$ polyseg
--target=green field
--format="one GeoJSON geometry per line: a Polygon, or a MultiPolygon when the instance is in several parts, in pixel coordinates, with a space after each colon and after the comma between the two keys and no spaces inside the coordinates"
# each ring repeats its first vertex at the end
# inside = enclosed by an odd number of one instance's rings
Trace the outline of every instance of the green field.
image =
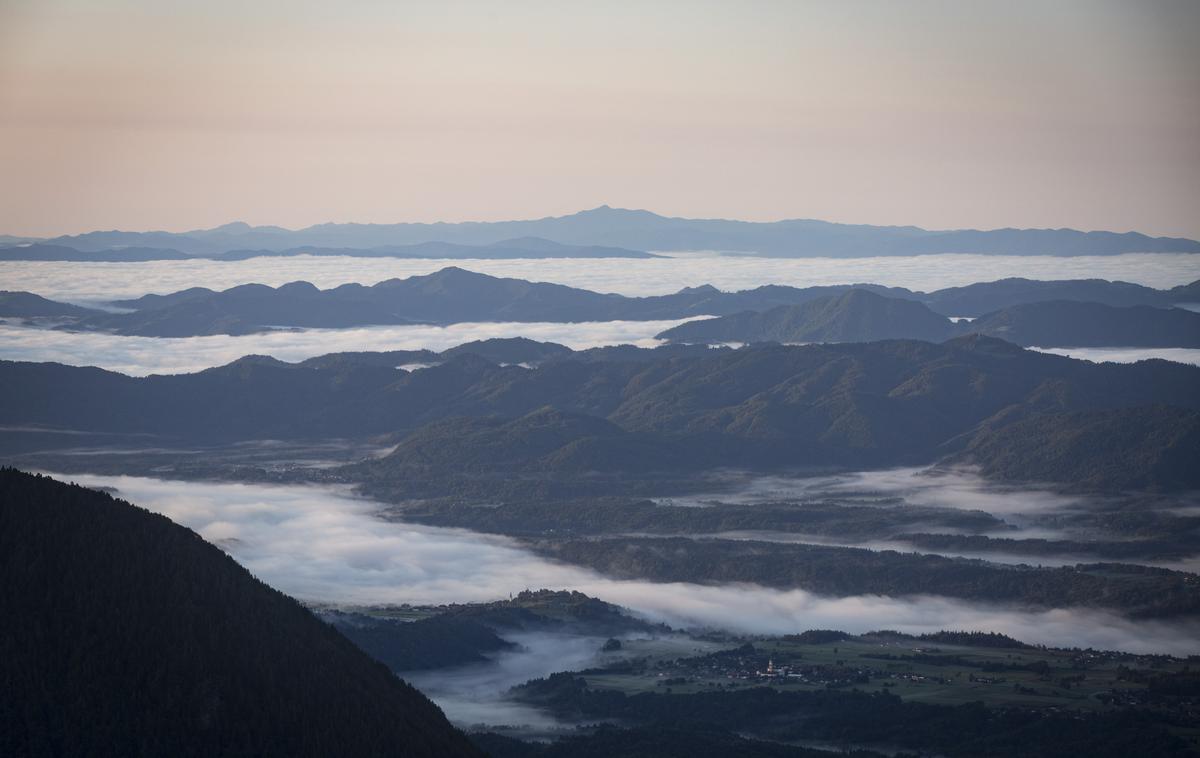
{"type": "MultiPolygon", "coordinates": [[[[645,660],[636,670],[590,671],[583,674],[590,687],[616,690],[630,694],[646,690],[682,694],[722,688],[772,687],[782,689],[856,688],[865,691],[887,690],[905,699],[947,705],[978,701],[990,706],[1103,711],[1114,707],[1098,696],[1110,695],[1115,688],[1134,700],[1146,685],[1120,676],[1125,671],[1181,672],[1188,669],[1189,661],[1158,656],[1142,656],[1028,648],[993,648],[867,636],[821,644],[805,644],[778,638],[756,638],[748,640],[756,652],[745,660],[772,660],[775,666],[804,671],[804,677],[759,677],[752,672],[766,668],[719,662],[707,665],[698,657],[723,647],[710,642],[695,642],[693,654],[681,656],[679,644],[664,645],[661,640],[629,640],[624,643],[625,656],[645,660]],[[865,676],[865,681],[844,682],[839,674],[865,676]]],[[[722,646],[732,651],[745,641],[722,646]]]]}

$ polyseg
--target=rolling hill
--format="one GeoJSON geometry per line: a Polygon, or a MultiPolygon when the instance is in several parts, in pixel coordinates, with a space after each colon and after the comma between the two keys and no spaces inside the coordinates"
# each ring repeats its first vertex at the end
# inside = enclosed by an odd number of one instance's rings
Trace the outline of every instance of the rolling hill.
{"type": "MultiPolygon", "coordinates": [[[[924,464],[962,451],[970,441],[1030,418],[1083,411],[1103,413],[1165,405],[1188,411],[1200,410],[1200,368],[1160,361],[1125,364],[1096,364],[1026,350],[993,338],[971,335],[938,344],[905,340],[789,347],[768,345],[737,350],[675,349],[554,353],[535,369],[500,365],[466,351],[430,368],[407,372],[359,355],[293,364],[259,356],[193,374],[135,378],[97,369],[0,361],[0,423],[13,429],[6,444],[11,456],[54,447],[45,436],[17,430],[58,430],[57,447],[85,444],[86,435],[125,435],[131,445],[229,444],[241,441],[387,437],[400,444],[392,454],[345,472],[351,481],[368,482],[382,491],[445,489],[470,478],[481,487],[519,486],[512,474],[554,478],[582,487],[585,472],[603,473],[615,487],[627,476],[680,475],[712,467],[737,467],[767,471],[799,466],[869,467],[924,464]]],[[[1200,483],[1180,462],[1174,475],[1156,475],[1153,483],[1174,487],[1200,483]]],[[[1004,445],[1040,444],[1048,429],[1034,425],[1004,445]]],[[[1130,457],[1121,463],[1132,482],[1149,462],[1130,457]]],[[[1074,475],[1081,467],[1057,467],[1066,483],[1085,484],[1074,475]]],[[[1100,453],[1079,445],[1071,454],[1083,461],[1100,453]]],[[[974,456],[985,457],[991,449],[975,444],[974,456]]]]}

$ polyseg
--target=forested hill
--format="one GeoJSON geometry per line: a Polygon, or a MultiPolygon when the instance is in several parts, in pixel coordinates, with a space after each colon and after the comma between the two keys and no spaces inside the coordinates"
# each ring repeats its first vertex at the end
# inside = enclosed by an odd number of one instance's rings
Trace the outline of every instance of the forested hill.
{"type": "Polygon", "coordinates": [[[689,321],[658,334],[657,338],[692,344],[717,344],[725,342],[846,342],[904,338],[941,341],[953,336],[975,333],[999,338],[1024,346],[1053,347],[1200,347],[1200,314],[1183,308],[1161,308],[1142,305],[1118,307],[1101,303],[1063,300],[1018,304],[985,314],[972,321],[954,322],[918,302],[853,288],[843,294],[760,312],[748,311],[723,317],[689,321]]]}
{"type": "Polygon", "coordinates": [[[400,680],[290,598],[262,584],[221,551],[182,526],[100,492],[9,469],[0,469],[0,726],[0,756],[332,756],[467,756],[479,754],[426,697],[400,680]]]}
{"type": "Polygon", "coordinates": [[[956,327],[949,319],[934,312],[921,303],[907,299],[888,297],[860,289],[851,289],[840,295],[822,298],[797,305],[781,306],[762,312],[748,311],[718,318],[690,321],[660,333],[657,338],[689,343],[752,342],[853,342],[889,339],[914,339],[940,342],[955,335],[956,327]]]}
{"type": "MultiPolygon", "coordinates": [[[[1012,457],[1017,447],[1055,449],[1048,435],[1087,439],[1087,431],[1130,409],[1164,406],[1124,442],[1143,445],[1138,457],[1112,458],[1095,445],[1074,444],[1049,473],[1053,480],[1099,487],[1200,487],[1195,467],[1185,464],[1200,427],[1200,368],[1161,361],[1102,365],[1025,350],[995,339],[970,335],[940,344],[912,341],[796,346],[765,345],[733,350],[663,349],[613,353],[607,361],[560,350],[537,369],[502,366],[469,352],[422,370],[404,371],[362,355],[293,365],[257,355],[195,374],[133,378],[89,367],[0,362],[0,423],[9,427],[4,454],[88,444],[82,433],[130,435],[125,442],[143,447],[155,436],[162,445],[384,436],[401,443],[393,454],[352,475],[412,487],[420,482],[443,487],[460,475],[489,477],[490,487],[512,482],[515,474],[569,473],[573,488],[583,485],[579,472],[684,472],[724,466],[767,471],[813,465],[855,468],[927,464],[958,451],[980,466],[1012,457]],[[62,430],[54,439],[27,433],[31,427],[62,430]],[[1093,466],[1102,457],[1118,466],[1093,466]],[[1045,422],[1012,426],[1038,417],[1045,422]],[[1187,444],[1171,452],[1172,440],[1187,444]]],[[[1005,479],[1020,473],[1013,466],[997,465],[989,469],[1005,479]]]]}

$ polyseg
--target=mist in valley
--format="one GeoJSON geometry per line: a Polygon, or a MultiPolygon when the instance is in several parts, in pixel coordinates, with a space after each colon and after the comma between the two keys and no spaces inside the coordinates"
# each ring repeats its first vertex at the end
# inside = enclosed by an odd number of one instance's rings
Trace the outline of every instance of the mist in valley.
{"type": "MultiPolygon", "coordinates": [[[[525,337],[533,340],[559,343],[576,350],[625,343],[649,348],[660,343],[654,335],[683,321],[679,320],[657,321],[617,321],[574,323],[524,323],[506,322],[462,323],[445,326],[425,325],[381,326],[335,329],[279,330],[240,336],[219,335],[183,338],[133,337],[99,332],[71,332],[0,324],[1,356],[8,360],[63,363],[69,365],[94,366],[130,375],[189,373],[225,364],[247,355],[267,355],[289,363],[340,351],[442,350],[472,341],[503,337],[525,337]]],[[[426,364],[416,364],[405,368],[418,370],[426,364]]]]}
{"type": "Polygon", "coordinates": [[[1195,365],[1200,365],[1200,349],[1186,348],[1082,347],[1052,348],[1032,347],[1028,349],[1099,363],[1105,362],[1128,363],[1151,359],[1158,359],[1195,365]]]}
{"type": "Polygon", "coordinates": [[[833,500],[863,505],[908,505],[983,511],[997,515],[1045,512],[1069,507],[1083,502],[1084,498],[1056,493],[1048,489],[997,485],[966,469],[937,470],[926,467],[905,467],[890,469],[796,476],[751,474],[739,472],[722,472],[712,478],[714,489],[707,493],[658,498],[661,504],[702,507],[717,503],[752,505],[783,501],[813,502],[833,500]]]}
{"type": "Polygon", "coordinates": [[[521,727],[543,731],[571,726],[536,707],[506,698],[509,689],[532,679],[544,677],[559,671],[579,670],[613,662],[625,656],[600,651],[607,638],[592,635],[546,632],[502,631],[500,637],[518,646],[516,650],[500,652],[487,662],[431,671],[397,672],[405,679],[420,689],[440,706],[453,721],[468,727],[480,724],[521,727]]]}
{"type": "Polygon", "coordinates": [[[497,600],[528,588],[573,589],[628,608],[643,618],[681,628],[715,628],[739,633],[784,634],[815,628],[834,628],[857,634],[883,628],[915,633],[952,629],[994,630],[1033,644],[1187,654],[1200,653],[1200,624],[1193,621],[1133,621],[1105,611],[1076,609],[1027,610],[933,597],[824,597],[800,590],[781,590],[745,585],[704,586],[695,584],[613,580],[584,569],[552,562],[533,554],[511,539],[459,529],[434,528],[379,519],[380,506],[339,488],[164,481],[139,477],[78,475],[70,478],[88,485],[114,488],[119,496],[188,526],[224,549],[263,581],[301,600],[335,605],[432,604],[497,600]]]}

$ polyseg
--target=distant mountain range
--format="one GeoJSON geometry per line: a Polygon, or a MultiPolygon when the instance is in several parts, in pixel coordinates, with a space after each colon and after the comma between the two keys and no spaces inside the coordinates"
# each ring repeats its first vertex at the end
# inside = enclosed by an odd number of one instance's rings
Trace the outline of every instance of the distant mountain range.
{"type": "Polygon", "coordinates": [[[852,289],[840,295],[821,298],[797,305],[781,306],[762,312],[749,311],[719,318],[691,321],[659,333],[658,338],[676,342],[709,344],[732,342],[855,342],[902,338],[941,341],[963,334],[984,334],[1024,346],[1049,347],[1167,347],[1200,348],[1200,314],[1185,309],[1142,306],[1116,307],[1099,303],[1062,300],[1018,304],[985,314],[972,321],[953,322],[917,301],[883,296],[863,289],[852,289]]]}
{"type": "Polygon", "coordinates": [[[727,318],[685,324],[659,336],[675,341],[853,341],[906,338],[940,341],[973,330],[1031,346],[1194,346],[1198,316],[1169,306],[1200,301],[1200,282],[1163,291],[1128,283],[1098,280],[1044,281],[1009,279],[924,293],[872,284],[819,286],[802,288],[773,285],[737,292],[722,292],[710,286],[685,288],[670,295],[635,297],[601,293],[557,284],[493,277],[450,266],[432,274],[387,280],[371,286],[348,284],[323,291],[306,282],[293,282],[276,288],[250,283],[219,292],[202,288],[111,302],[121,313],[84,309],[21,292],[0,292],[0,317],[31,320],[60,319],[64,329],[105,331],[124,335],[170,337],[252,333],[279,328],[338,328],[369,325],[438,324],[499,321],[528,322],[575,322],[625,320],[662,320],[721,315],[727,318]],[[954,326],[947,316],[980,317],[978,323],[954,326]],[[1059,305],[1032,307],[1048,300],[1059,305]],[[1094,303],[1090,311],[1078,303],[1094,303]]]}
{"type": "MultiPolygon", "coordinates": [[[[524,257],[626,255],[632,250],[671,251],[708,250],[765,255],[775,257],[849,257],[965,253],[1025,255],[1109,255],[1133,252],[1200,252],[1200,242],[1180,238],[1152,237],[1134,232],[1079,231],[1068,229],[927,230],[911,226],[869,226],[800,219],[765,222],[665,217],[648,211],[600,207],[569,215],[531,220],[492,222],[371,224],[321,224],[294,231],[275,226],[252,226],[239,222],[184,233],[97,231],[40,241],[61,251],[45,250],[27,255],[75,255],[60,248],[109,256],[132,255],[124,260],[145,260],[149,252],[121,253],[131,248],[155,249],[165,258],[175,255],[240,258],[261,254],[291,254],[321,250],[318,254],[412,255],[430,257],[474,257],[482,251],[457,251],[454,246],[492,246],[516,248],[532,255],[486,255],[481,257],[524,257]],[[420,252],[403,247],[427,243],[452,243],[444,248],[420,252]],[[588,250],[537,250],[551,243],[582,247],[588,250]],[[622,249],[598,253],[596,247],[622,249]],[[379,252],[381,248],[400,248],[394,252],[379,252]]],[[[22,255],[10,248],[7,255],[22,255]]],[[[118,257],[92,260],[123,260],[118,257]]]]}
{"type": "Polygon", "coordinates": [[[481,756],[435,705],[295,601],[259,581],[227,555],[190,530],[105,493],[9,469],[0,469],[0,670],[4,684],[0,722],[0,754],[8,756],[90,755],[419,756],[481,756]]]}
{"type": "MultiPolygon", "coordinates": [[[[80,445],[89,434],[131,435],[137,446],[228,443],[260,439],[288,440],[390,437],[400,443],[394,453],[344,469],[342,476],[387,499],[475,492],[502,499],[534,493],[632,491],[638,478],[661,488],[664,481],[720,467],[773,471],[799,466],[870,467],[925,464],[947,458],[980,466],[1001,478],[1025,478],[1020,467],[1002,464],[1027,450],[1041,449],[1038,478],[1089,487],[1183,489],[1200,487],[1200,471],[1193,464],[1200,451],[1200,368],[1160,361],[1131,364],[1097,364],[1029,351],[999,340],[975,335],[941,343],[897,341],[792,347],[619,349],[571,353],[556,345],[536,370],[499,365],[467,350],[423,371],[402,371],[368,354],[347,354],[292,365],[258,355],[194,374],[133,378],[100,369],[0,361],[0,425],[10,428],[5,444],[10,456],[48,447],[45,434],[18,434],[18,430],[70,430],[51,445],[80,445]],[[1123,427],[1120,450],[1138,450],[1137,456],[1116,456],[1104,445],[1073,444],[1088,429],[1109,428],[1137,409],[1144,411],[1140,423],[1123,427]]],[[[488,350],[530,352],[529,343],[486,344],[488,350]]]]}

